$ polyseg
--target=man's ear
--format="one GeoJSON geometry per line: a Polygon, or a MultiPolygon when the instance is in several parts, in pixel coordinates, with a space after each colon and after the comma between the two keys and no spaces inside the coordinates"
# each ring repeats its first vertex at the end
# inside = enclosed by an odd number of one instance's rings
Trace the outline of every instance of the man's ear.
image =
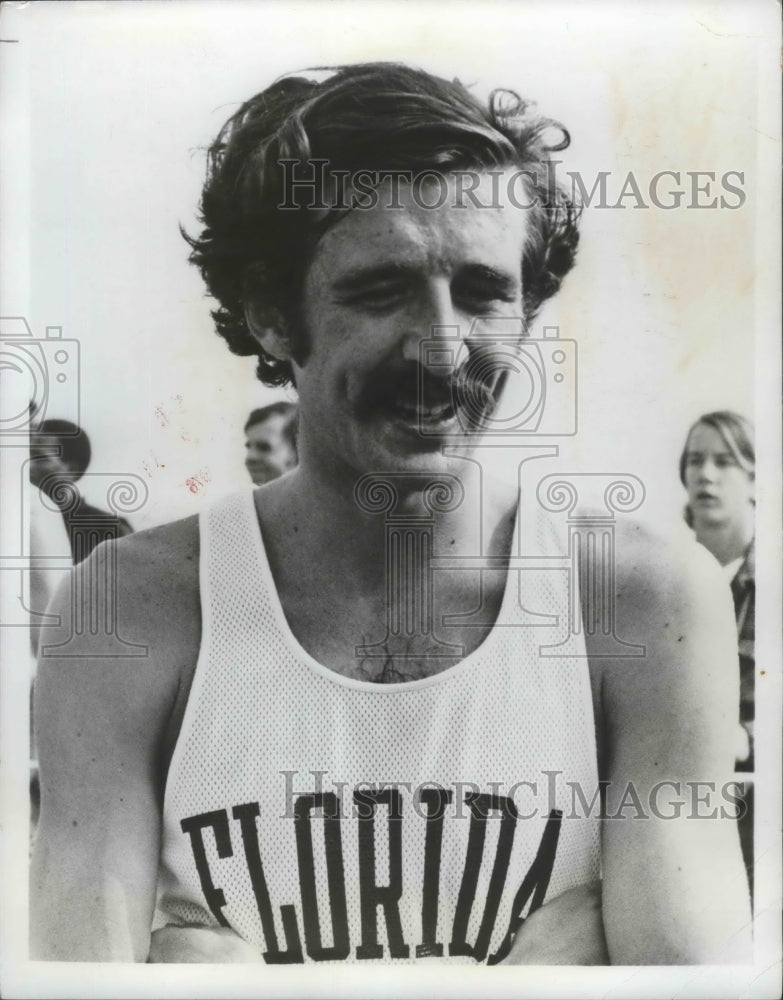
{"type": "Polygon", "coordinates": [[[292,347],[287,325],[279,309],[272,307],[261,307],[255,303],[246,302],[244,308],[246,321],[251,334],[267,354],[280,361],[290,361],[292,356],[292,347]]]}

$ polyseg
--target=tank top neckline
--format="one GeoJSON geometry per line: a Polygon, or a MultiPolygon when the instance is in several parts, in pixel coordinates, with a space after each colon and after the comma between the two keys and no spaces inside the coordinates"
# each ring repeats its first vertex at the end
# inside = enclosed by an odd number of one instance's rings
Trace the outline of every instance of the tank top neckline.
{"type": "MultiPolygon", "coordinates": [[[[492,627],[479,645],[455,664],[424,678],[408,681],[384,683],[362,680],[346,676],[336,670],[321,663],[304,648],[295,635],[288,622],[274,580],[254,499],[255,490],[243,491],[243,511],[248,520],[247,526],[252,537],[255,558],[277,629],[286,645],[302,664],[333,683],[356,690],[391,695],[397,693],[415,691],[448,682],[469,671],[479,662],[490,654],[499,637],[502,627],[511,624],[512,572],[507,570],[503,595],[497,617],[492,627]]],[[[516,551],[519,528],[520,512],[518,502],[514,515],[514,527],[511,543],[511,554],[516,551]]]]}

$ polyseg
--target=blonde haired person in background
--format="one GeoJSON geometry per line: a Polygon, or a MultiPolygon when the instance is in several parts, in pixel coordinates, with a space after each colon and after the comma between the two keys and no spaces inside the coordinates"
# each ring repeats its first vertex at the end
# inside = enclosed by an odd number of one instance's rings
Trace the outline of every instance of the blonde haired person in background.
{"type": "MultiPolygon", "coordinates": [[[[736,765],[738,771],[751,774],[754,770],[755,578],[755,460],[754,427],[746,418],[727,409],[704,414],[690,428],[680,460],[680,478],[688,493],[685,518],[700,543],[709,550],[721,565],[730,584],[736,615],[740,669],[740,691],[739,718],[741,726],[736,765]]],[[[753,783],[747,782],[745,803],[748,810],[739,822],[740,836],[749,880],[752,887],[753,819],[753,783]]]]}

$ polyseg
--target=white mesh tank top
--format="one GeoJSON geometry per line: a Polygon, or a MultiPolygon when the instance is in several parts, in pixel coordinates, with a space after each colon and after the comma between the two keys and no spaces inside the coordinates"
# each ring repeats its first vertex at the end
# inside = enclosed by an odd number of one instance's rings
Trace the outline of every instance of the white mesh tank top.
{"type": "MultiPolygon", "coordinates": [[[[533,907],[599,875],[598,783],[591,693],[583,640],[568,634],[569,580],[561,561],[556,569],[510,569],[498,621],[481,646],[454,666],[423,680],[383,684],[348,679],[319,664],[301,647],[287,626],[266,557],[251,491],[224,499],[201,516],[200,582],[203,622],[200,655],[167,781],[156,924],[227,925],[258,946],[266,963],[439,961],[494,964],[506,955],[513,934],[533,907]],[[559,656],[541,655],[539,649],[564,641],[559,656]]],[[[521,554],[554,556],[554,534],[540,518],[521,554]]],[[[512,551],[518,552],[519,517],[512,551]]]]}

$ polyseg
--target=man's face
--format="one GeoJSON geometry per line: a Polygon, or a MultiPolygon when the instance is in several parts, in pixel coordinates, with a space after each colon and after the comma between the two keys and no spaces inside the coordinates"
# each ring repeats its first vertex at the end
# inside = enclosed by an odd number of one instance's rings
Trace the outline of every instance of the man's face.
{"type": "Polygon", "coordinates": [[[266,419],[252,425],[245,430],[246,440],[245,444],[246,450],[245,465],[255,485],[262,485],[279,477],[296,465],[296,455],[285,433],[285,428],[290,418],[283,414],[273,414],[266,419]]]}
{"type": "MultiPolygon", "coordinates": [[[[304,281],[303,318],[310,351],[302,366],[294,365],[300,402],[300,453],[337,475],[394,471],[436,473],[449,467],[441,449],[444,444],[466,443],[458,435],[462,426],[453,405],[452,381],[476,347],[476,334],[492,335],[492,319],[474,327],[476,318],[500,318],[504,334],[522,327],[508,322],[522,316],[521,266],[528,213],[507,203],[505,178],[493,186],[491,176],[479,175],[475,202],[457,195],[455,178],[448,177],[448,198],[435,183],[416,192],[403,186],[400,195],[401,208],[389,208],[383,188],[378,206],[369,210],[354,209],[328,231],[317,246],[304,281]],[[443,337],[445,346],[461,348],[427,357],[419,352],[422,339],[443,337]]],[[[486,371],[488,386],[498,379],[496,373],[486,371]]],[[[478,445],[481,435],[472,432],[466,439],[478,445]]]]}
{"type": "Polygon", "coordinates": [[[716,429],[705,424],[698,424],[691,433],[687,443],[684,475],[690,509],[696,526],[742,524],[752,506],[754,491],[753,476],[739,464],[728,444],[716,429]]]}

